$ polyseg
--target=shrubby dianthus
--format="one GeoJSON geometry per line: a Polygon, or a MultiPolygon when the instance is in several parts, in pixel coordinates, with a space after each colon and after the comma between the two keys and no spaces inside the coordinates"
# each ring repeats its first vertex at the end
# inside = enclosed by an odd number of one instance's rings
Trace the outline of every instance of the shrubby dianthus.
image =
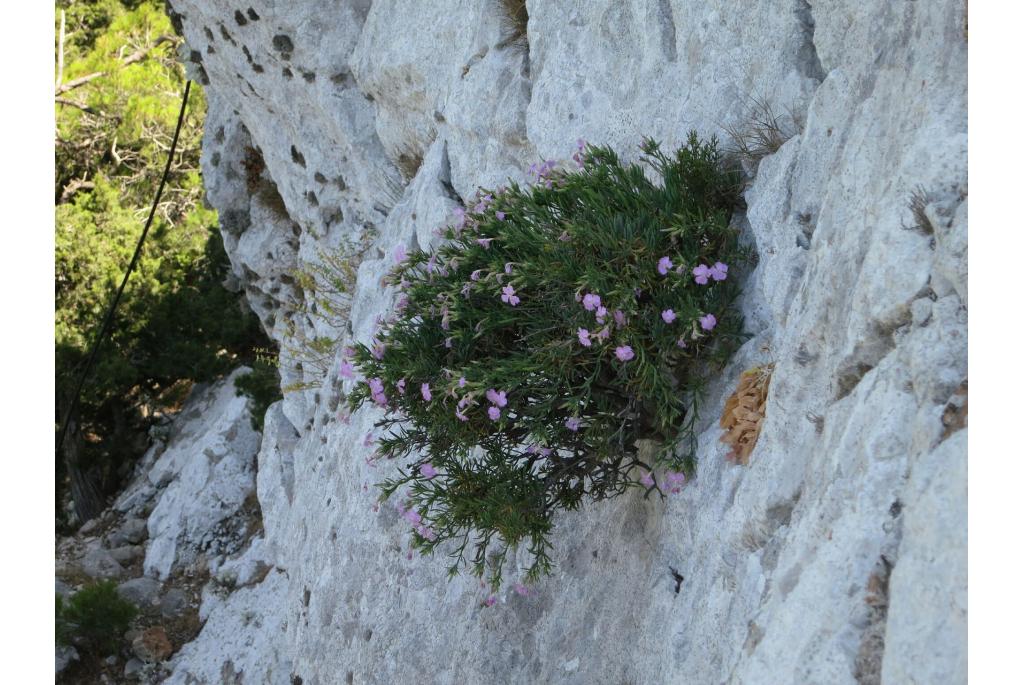
{"type": "Polygon", "coordinates": [[[738,198],[738,176],[726,167],[714,139],[703,143],[692,133],[686,145],[669,157],[650,139],[642,147],[644,164],[622,164],[612,149],[579,143],[571,166],[545,161],[530,168],[534,183],[481,191],[470,208],[457,210],[439,248],[428,251],[395,250],[391,282],[401,290],[395,311],[371,341],[343,354],[342,375],[352,377],[357,369],[363,377],[348,397],[352,409],[368,401],[384,410],[376,456],[408,461],[397,477],[382,482],[383,499],[399,493],[401,513],[414,527],[414,544],[426,553],[446,542],[453,559],[452,574],[465,562],[497,587],[508,552],[525,543],[532,556],[527,578],[549,571],[553,512],[621,494],[632,487],[661,492],[679,492],[693,468],[696,411],[705,374],[728,357],[741,338],[742,319],[733,304],[739,292],[735,269],[749,258],[729,220],[738,198]]]}

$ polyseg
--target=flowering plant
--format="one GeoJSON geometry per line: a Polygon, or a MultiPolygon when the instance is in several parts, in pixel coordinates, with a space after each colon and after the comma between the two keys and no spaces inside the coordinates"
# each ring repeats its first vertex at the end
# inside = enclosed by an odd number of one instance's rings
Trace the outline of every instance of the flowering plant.
{"type": "Polygon", "coordinates": [[[402,291],[394,314],[371,341],[350,352],[355,367],[366,378],[348,395],[352,409],[369,400],[384,409],[378,455],[412,460],[399,476],[382,482],[382,500],[403,489],[401,511],[415,527],[414,544],[426,553],[451,540],[452,574],[465,562],[497,588],[508,552],[525,542],[533,558],[526,577],[549,571],[553,512],[621,494],[631,487],[677,492],[693,469],[696,409],[707,368],[725,360],[741,338],[742,318],[732,305],[739,292],[735,271],[749,256],[729,222],[738,197],[738,177],[726,168],[715,141],[701,142],[691,133],[687,144],[669,157],[650,139],[642,145],[643,159],[661,180],[653,182],[639,164],[623,165],[611,149],[579,143],[573,168],[546,162],[531,169],[537,182],[480,192],[475,205],[444,230],[445,243],[433,251],[397,252],[392,282],[402,291]]]}

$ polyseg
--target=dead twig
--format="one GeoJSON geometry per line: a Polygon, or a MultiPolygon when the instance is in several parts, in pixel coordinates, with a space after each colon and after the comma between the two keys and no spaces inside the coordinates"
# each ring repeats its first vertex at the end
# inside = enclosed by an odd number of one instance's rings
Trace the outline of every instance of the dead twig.
{"type": "Polygon", "coordinates": [[[72,180],[62,191],[58,204],[63,204],[69,202],[76,193],[83,190],[92,190],[95,186],[94,182],[83,180],[72,180]]]}
{"type": "Polygon", "coordinates": [[[68,99],[59,97],[55,97],[55,104],[70,106],[74,107],[94,116],[105,116],[97,110],[83,103],[68,99]]]}
{"type": "MultiPolygon", "coordinates": [[[[145,59],[150,52],[162,44],[167,42],[176,43],[176,39],[172,36],[165,35],[161,35],[154,41],[153,45],[146,48],[141,48],[121,61],[121,67],[125,67],[145,59]]],[[[58,85],[55,90],[55,95],[60,95],[74,89],[86,84],[109,73],[106,70],[85,75],[72,80],[62,85],[58,85]]]]}

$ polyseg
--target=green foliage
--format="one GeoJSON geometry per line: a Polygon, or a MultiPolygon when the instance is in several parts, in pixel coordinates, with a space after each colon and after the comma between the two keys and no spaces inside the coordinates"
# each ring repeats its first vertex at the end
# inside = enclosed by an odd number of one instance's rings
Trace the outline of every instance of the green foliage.
{"type": "Polygon", "coordinates": [[[280,383],[280,376],[275,358],[264,350],[256,356],[251,372],[235,379],[236,396],[247,396],[250,400],[251,422],[254,430],[262,432],[266,412],[270,405],[282,398],[280,383]]]}
{"type": "MultiPolygon", "coordinates": [[[[65,64],[56,99],[55,294],[57,421],[61,421],[74,384],[107,309],[129,263],[165,165],[186,77],[174,57],[175,37],[161,1],[78,0],[57,3],[57,26],[62,7],[66,14],[65,64]],[[100,74],[73,87],[77,78],[100,74]]],[[[79,426],[84,439],[80,465],[58,463],[58,492],[68,469],[81,467],[108,490],[116,485],[117,465],[135,457],[144,436],[145,418],[173,403],[166,391],[181,380],[207,381],[237,365],[263,339],[257,323],[238,297],[222,288],[228,265],[217,226],[216,212],[204,206],[199,157],[205,102],[201,88],[193,87],[182,133],[164,194],[140,259],[119,306],[111,334],[83,391],[79,426]]]]}
{"type": "Polygon", "coordinates": [[[376,230],[364,230],[357,238],[345,238],[340,246],[332,250],[318,250],[317,259],[305,264],[290,274],[297,286],[303,291],[303,296],[289,313],[281,357],[282,362],[295,368],[298,376],[303,376],[305,371],[312,371],[314,380],[294,382],[284,388],[285,393],[320,387],[336,356],[338,342],[335,338],[321,335],[309,336],[296,325],[296,319],[303,318],[310,322],[316,321],[335,329],[342,327],[348,319],[359,265],[376,236],[376,230]]]}
{"type": "Polygon", "coordinates": [[[56,637],[58,644],[72,645],[102,654],[109,654],[116,651],[124,634],[137,614],[137,608],[131,603],[121,598],[116,591],[116,584],[108,579],[86,587],[74,594],[66,603],[60,595],[56,595],[56,637]]]}
{"type": "Polygon", "coordinates": [[[532,557],[527,578],[549,571],[553,512],[624,493],[629,487],[677,491],[694,462],[696,408],[708,368],[723,363],[741,340],[742,318],[732,304],[740,291],[734,270],[750,258],[728,221],[738,197],[738,174],[726,169],[715,141],[701,142],[692,133],[686,146],[667,157],[652,140],[643,145],[645,167],[622,164],[609,147],[580,146],[576,170],[559,169],[550,161],[535,169],[537,184],[482,191],[477,205],[445,233],[447,242],[435,251],[410,254],[391,276],[403,291],[396,311],[369,345],[359,345],[353,356],[367,383],[357,385],[348,398],[353,408],[370,401],[384,408],[379,456],[414,460],[400,475],[381,484],[384,499],[404,488],[402,510],[415,527],[414,542],[425,554],[453,540],[451,574],[465,563],[497,587],[508,552],[525,542],[532,557]]]}

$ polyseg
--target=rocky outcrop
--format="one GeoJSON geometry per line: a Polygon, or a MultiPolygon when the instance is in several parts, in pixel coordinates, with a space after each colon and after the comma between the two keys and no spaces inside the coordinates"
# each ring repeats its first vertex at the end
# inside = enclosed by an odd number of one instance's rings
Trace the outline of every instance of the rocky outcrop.
{"type": "Polygon", "coordinates": [[[268,412],[258,463],[258,494],[265,529],[263,578],[211,602],[203,633],[176,660],[174,678],[203,682],[690,682],[783,683],[962,682],[966,680],[966,430],[961,416],[967,377],[966,3],[820,0],[769,1],[529,2],[525,37],[499,1],[254,1],[243,7],[216,0],[171,0],[210,100],[203,163],[209,199],[218,210],[236,282],[285,352],[281,372],[291,392],[268,412]],[[373,507],[372,486],[390,466],[369,464],[372,409],[339,420],[337,358],[319,366],[288,352],[296,337],[367,341],[394,297],[380,282],[395,246],[426,246],[460,200],[524,173],[531,161],[570,156],[576,138],[610,144],[629,159],[644,135],[677,146],[691,128],[705,136],[748,125],[759,98],[790,117],[782,138],[748,162],[747,212],[737,217],[760,257],[746,284],[743,305],[752,338],[707,389],[697,478],[667,503],[629,496],[560,517],[555,572],[524,596],[507,589],[490,608],[473,578],[445,579],[443,559],[407,558],[408,529],[392,506],[373,507]],[[747,467],[726,463],[717,417],[743,369],[774,362],[763,430],[747,467]],[[312,297],[293,273],[352,240],[367,240],[346,321],[328,321],[311,310],[312,297]]]}
{"type": "Polygon", "coordinates": [[[101,660],[92,652],[76,673],[74,661],[80,657],[73,647],[56,649],[56,668],[69,683],[102,676],[105,682],[161,682],[170,672],[166,659],[196,636],[206,603],[199,604],[205,589],[223,568],[250,577],[267,569],[254,560],[263,544],[252,541],[263,528],[256,499],[256,455],[260,435],[252,429],[246,398],[237,396],[233,380],[250,370],[243,367],[215,384],[195,387],[174,422],[155,431],[154,444],[137,465],[134,479],[109,508],[73,536],[57,540],[56,591],[66,601],[82,588],[104,578],[117,581],[116,594],[138,607],[138,615],[120,650],[101,660]]]}

